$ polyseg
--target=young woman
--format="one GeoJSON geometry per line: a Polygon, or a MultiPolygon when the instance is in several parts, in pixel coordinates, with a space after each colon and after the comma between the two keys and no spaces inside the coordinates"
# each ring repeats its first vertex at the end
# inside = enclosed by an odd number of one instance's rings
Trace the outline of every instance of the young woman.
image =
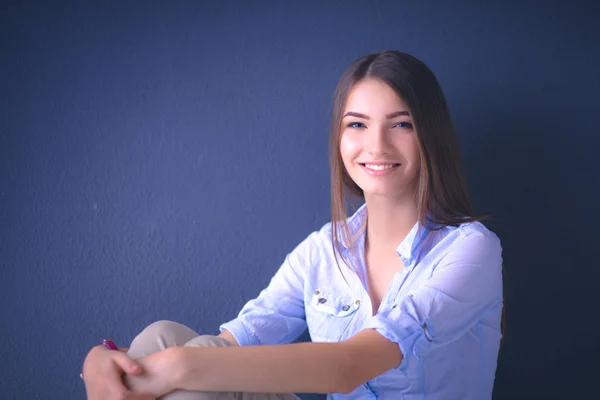
{"type": "Polygon", "coordinates": [[[293,392],[328,393],[328,399],[491,399],[501,334],[502,294],[502,261],[500,240],[474,216],[460,164],[459,152],[447,104],[435,76],[422,62],[404,52],[389,51],[370,54],[355,61],[342,76],[335,94],[331,127],[330,154],[332,178],[332,222],[307,237],[288,256],[265,290],[245,305],[237,318],[221,326],[219,336],[200,335],[181,325],[163,320],[150,326],[134,339],[127,353],[97,347],[89,352],[83,370],[89,400],[148,399],[162,396],[166,399],[294,399],[293,392]],[[346,210],[353,198],[364,199],[365,204],[347,219],[346,210]],[[308,327],[313,343],[289,344],[308,327]]]}

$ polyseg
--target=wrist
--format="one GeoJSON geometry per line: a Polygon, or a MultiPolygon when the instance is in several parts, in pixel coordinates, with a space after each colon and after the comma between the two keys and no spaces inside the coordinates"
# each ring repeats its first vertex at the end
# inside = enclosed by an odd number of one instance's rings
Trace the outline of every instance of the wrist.
{"type": "Polygon", "coordinates": [[[171,347],[164,350],[167,353],[168,361],[171,366],[171,372],[167,378],[169,386],[174,390],[181,390],[185,389],[186,378],[189,374],[189,366],[188,357],[190,348],[180,347],[171,347]]]}

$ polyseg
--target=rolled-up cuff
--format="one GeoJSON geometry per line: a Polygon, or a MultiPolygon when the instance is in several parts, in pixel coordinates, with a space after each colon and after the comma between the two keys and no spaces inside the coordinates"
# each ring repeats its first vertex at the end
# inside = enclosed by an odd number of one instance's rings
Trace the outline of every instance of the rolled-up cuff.
{"type": "Polygon", "coordinates": [[[223,324],[219,328],[221,334],[224,330],[228,330],[234,337],[240,346],[244,346],[261,345],[260,341],[256,335],[244,324],[243,320],[238,318],[223,324]]]}
{"type": "Polygon", "coordinates": [[[431,340],[425,335],[425,329],[413,320],[411,325],[403,326],[397,321],[391,322],[395,325],[392,327],[388,326],[387,320],[377,315],[366,321],[362,329],[374,329],[383,336],[389,340],[398,344],[404,357],[413,355],[419,359],[430,347],[431,340]]]}

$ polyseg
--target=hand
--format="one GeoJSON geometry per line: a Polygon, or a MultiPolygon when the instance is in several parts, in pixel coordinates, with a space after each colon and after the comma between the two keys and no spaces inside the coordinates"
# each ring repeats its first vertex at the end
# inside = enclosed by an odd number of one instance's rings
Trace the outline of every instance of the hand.
{"type": "Polygon", "coordinates": [[[155,400],[154,395],[147,393],[135,393],[129,390],[124,384],[122,378],[122,374],[126,373],[134,375],[142,375],[144,372],[142,367],[135,361],[120,351],[109,350],[102,346],[93,347],[86,357],[83,368],[83,373],[87,396],[88,400],[155,400]]]}
{"type": "Polygon", "coordinates": [[[125,385],[132,391],[150,393],[157,397],[162,396],[176,389],[181,367],[180,348],[176,347],[171,347],[155,353],[143,358],[136,360],[144,370],[144,375],[136,374],[126,374],[124,378],[125,385]]]}

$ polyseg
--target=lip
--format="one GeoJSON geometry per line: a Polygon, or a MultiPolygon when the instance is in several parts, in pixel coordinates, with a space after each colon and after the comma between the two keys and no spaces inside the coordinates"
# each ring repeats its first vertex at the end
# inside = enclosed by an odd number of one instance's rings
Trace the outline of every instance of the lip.
{"type": "Polygon", "coordinates": [[[359,165],[363,170],[363,171],[372,176],[381,176],[386,175],[392,173],[398,169],[402,164],[394,162],[384,162],[378,161],[380,162],[375,162],[359,163],[359,165]],[[383,170],[373,170],[366,167],[365,164],[374,165],[385,165],[394,164],[394,166],[390,168],[383,170]]]}

